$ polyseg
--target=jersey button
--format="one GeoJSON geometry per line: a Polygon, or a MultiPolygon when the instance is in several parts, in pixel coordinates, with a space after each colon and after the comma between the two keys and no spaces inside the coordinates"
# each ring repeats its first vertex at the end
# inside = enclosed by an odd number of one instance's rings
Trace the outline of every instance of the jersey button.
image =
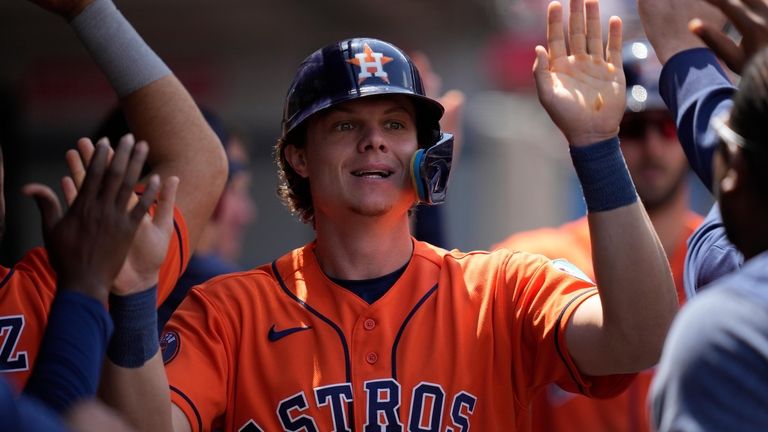
{"type": "Polygon", "coordinates": [[[363,326],[365,330],[372,330],[376,327],[376,323],[375,320],[369,318],[364,321],[363,326]]]}
{"type": "Polygon", "coordinates": [[[378,354],[374,352],[369,352],[366,356],[366,361],[370,364],[375,364],[378,360],[378,354]]]}

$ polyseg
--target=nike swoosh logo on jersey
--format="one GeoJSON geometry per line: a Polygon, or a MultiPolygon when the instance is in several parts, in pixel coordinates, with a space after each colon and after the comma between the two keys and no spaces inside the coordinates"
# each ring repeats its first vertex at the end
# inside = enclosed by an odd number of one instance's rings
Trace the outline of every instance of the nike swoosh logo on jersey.
{"type": "Polygon", "coordinates": [[[279,331],[275,330],[275,324],[269,330],[268,337],[269,341],[274,342],[282,338],[297,332],[310,329],[313,327],[309,326],[295,327],[279,331]]]}

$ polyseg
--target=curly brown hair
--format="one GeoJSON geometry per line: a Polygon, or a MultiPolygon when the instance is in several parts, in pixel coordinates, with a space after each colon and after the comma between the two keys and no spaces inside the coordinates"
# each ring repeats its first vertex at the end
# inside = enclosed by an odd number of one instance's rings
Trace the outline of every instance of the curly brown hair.
{"type": "Polygon", "coordinates": [[[314,208],[312,204],[312,198],[308,179],[301,176],[292,168],[285,155],[285,150],[288,145],[292,145],[298,148],[303,148],[305,144],[305,126],[301,125],[287,136],[278,139],[275,146],[274,155],[278,168],[278,181],[277,193],[279,198],[292,214],[296,216],[304,223],[311,223],[314,219],[314,208]]]}

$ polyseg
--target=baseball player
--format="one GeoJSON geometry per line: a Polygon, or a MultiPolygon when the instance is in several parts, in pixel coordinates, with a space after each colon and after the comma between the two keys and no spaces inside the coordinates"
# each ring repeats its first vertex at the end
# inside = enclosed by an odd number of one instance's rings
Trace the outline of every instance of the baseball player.
{"type": "MultiPolygon", "coordinates": [[[[417,202],[442,202],[450,165],[450,135],[439,130],[442,107],[424,94],[418,72],[401,50],[386,42],[369,38],[347,39],[320,49],[303,61],[289,90],[283,115],[283,134],[275,149],[283,180],[281,191],[292,211],[315,228],[316,240],[252,271],[219,277],[193,290],[165,327],[163,354],[144,352],[145,363],[132,369],[108,363],[103,377],[110,401],[140,430],[315,431],[415,431],[522,430],[532,395],[549,382],[593,396],[610,396],[625,389],[637,371],[654,364],[677,303],[673,281],[662,249],[639,202],[619,150],[616,137],[625,102],[621,57],[621,22],[613,18],[606,57],[602,45],[597,1],[572,2],[571,55],[565,50],[561,4],[549,5],[549,47],[538,47],[535,70],[541,102],[568,138],[589,206],[598,289],[575,265],[527,253],[447,251],[411,238],[407,212],[417,202]]],[[[115,320],[116,328],[129,324],[115,320]]]]}
{"type": "MultiPolygon", "coordinates": [[[[658,80],[662,67],[648,41],[643,39],[625,42],[622,54],[626,82],[627,108],[619,130],[622,150],[634,183],[668,257],[681,305],[686,298],[683,286],[683,266],[687,248],[686,241],[701,222],[701,216],[689,210],[687,185],[688,163],[676,135],[675,124],[658,91],[658,80]]],[[[613,398],[597,400],[566,392],[553,384],[534,399],[532,406],[532,431],[575,431],[650,431],[646,400],[652,372],[646,371],[641,374],[625,392],[613,398]]],[[[493,247],[538,253],[553,258],[563,258],[578,266],[591,278],[595,277],[592,261],[589,224],[586,216],[556,228],[544,228],[512,235],[493,247]]]]}
{"type": "MultiPolygon", "coordinates": [[[[191,250],[199,238],[201,230],[213,210],[226,179],[226,159],[221,145],[202,117],[196,105],[184,88],[163,63],[148,47],[109,0],[35,0],[37,4],[65,18],[86,46],[120,97],[123,110],[137,136],[151,143],[147,160],[153,171],[164,178],[173,175],[180,179],[176,211],[174,215],[174,238],[168,247],[158,247],[161,235],[152,223],[143,223],[114,286],[116,293],[157,285],[157,303],[165,299],[185,267],[191,250]],[[147,270],[162,262],[161,276],[147,270]]],[[[47,314],[55,293],[55,276],[44,250],[40,248],[31,251],[12,268],[0,268],[0,370],[18,389],[22,388],[30,373],[47,320],[47,314]]],[[[81,183],[94,148],[89,139],[78,141],[78,150],[67,153],[67,161],[76,185],[81,183]]]]}
{"type": "Polygon", "coordinates": [[[680,313],[670,331],[649,397],[654,427],[660,431],[731,430],[768,430],[768,376],[763,372],[768,364],[768,239],[765,227],[768,205],[768,157],[765,121],[768,117],[768,51],[766,47],[768,4],[763,0],[751,2],[687,1],[676,2],[674,8],[659,10],[657,1],[642,0],[639,4],[644,26],[664,66],[660,86],[665,101],[676,117],[680,138],[693,169],[717,195],[719,211],[709,214],[689,244],[697,252],[688,257],[686,265],[698,293],[680,313]],[[744,37],[738,46],[722,32],[725,21],[724,13],[744,37]],[[742,76],[736,90],[716,55],[742,76]]]}

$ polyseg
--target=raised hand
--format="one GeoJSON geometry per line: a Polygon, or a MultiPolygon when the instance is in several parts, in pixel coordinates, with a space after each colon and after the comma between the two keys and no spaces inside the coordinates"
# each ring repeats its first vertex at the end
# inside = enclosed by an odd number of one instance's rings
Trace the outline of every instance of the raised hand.
{"type": "Polygon", "coordinates": [[[607,49],[603,50],[598,0],[591,0],[571,0],[568,37],[571,53],[567,52],[564,35],[562,5],[557,1],[550,3],[548,10],[547,40],[548,48],[537,46],[534,74],[539,100],[559,129],[563,132],[571,146],[583,146],[617,136],[625,105],[625,80],[622,68],[621,47],[621,21],[617,16],[610,19],[607,49]]]}
{"type": "Polygon", "coordinates": [[[44,9],[45,9],[63,17],[68,20],[72,20],[75,17],[90,4],[95,0],[28,0],[44,9]]]}
{"type": "MultiPolygon", "coordinates": [[[[179,182],[178,177],[169,177],[163,183],[163,187],[159,194],[153,217],[146,215],[141,222],[134,241],[129,250],[124,264],[116,278],[112,288],[112,292],[119,295],[125,295],[143,290],[157,284],[158,271],[165,257],[173,230],[173,212],[177,187],[179,182]]],[[[65,197],[69,201],[74,200],[83,185],[84,174],[95,156],[93,143],[87,139],[80,139],[77,145],[78,149],[67,152],[66,160],[72,179],[69,186],[64,186],[65,197]]],[[[134,202],[144,198],[149,189],[145,189],[141,197],[132,191],[130,201],[134,202]]],[[[125,135],[120,142],[120,147],[125,143],[133,143],[134,139],[132,135],[125,135]]],[[[103,139],[98,142],[97,146],[107,140],[103,139]]]]}
{"type": "MultiPolygon", "coordinates": [[[[151,178],[143,196],[132,206],[128,205],[133,189],[139,177],[148,152],[146,143],[121,142],[113,158],[109,158],[109,145],[105,142],[98,143],[87,171],[83,173],[80,191],[72,201],[69,209],[62,217],[62,208],[57,196],[49,187],[41,184],[26,185],[23,193],[34,198],[42,214],[44,238],[51,264],[57,274],[59,289],[78,291],[105,302],[111,285],[123,265],[138,228],[160,187],[160,180],[156,175],[151,178]]],[[[64,181],[65,189],[72,186],[72,179],[64,181]]]]}
{"type": "Polygon", "coordinates": [[[679,52],[688,49],[705,46],[703,42],[688,30],[689,21],[695,18],[699,18],[717,28],[722,28],[726,21],[723,14],[704,0],[638,0],[638,10],[644,30],[648,39],[652,45],[660,62],[664,64],[670,57],[679,52]]]}
{"type": "Polygon", "coordinates": [[[692,32],[698,36],[735,72],[740,74],[745,64],[752,55],[768,44],[768,1],[762,0],[705,0],[720,9],[737,29],[742,36],[739,46],[717,26],[698,18],[691,21],[689,25],[692,32]]]}
{"type": "Polygon", "coordinates": [[[441,92],[442,84],[442,79],[432,67],[429,57],[424,53],[420,51],[415,51],[409,54],[420,73],[426,94],[430,97],[439,101],[445,110],[440,122],[441,129],[454,135],[453,162],[455,164],[461,152],[461,147],[463,143],[463,111],[465,103],[465,96],[463,92],[457,89],[452,89],[444,93],[441,92]]]}

